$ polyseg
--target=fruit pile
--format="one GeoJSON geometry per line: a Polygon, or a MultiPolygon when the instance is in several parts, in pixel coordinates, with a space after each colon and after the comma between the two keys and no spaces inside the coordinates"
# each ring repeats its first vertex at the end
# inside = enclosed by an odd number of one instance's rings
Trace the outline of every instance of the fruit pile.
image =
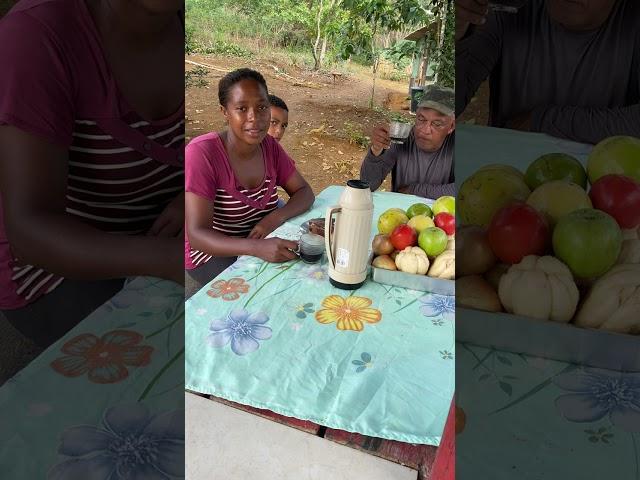
{"type": "Polygon", "coordinates": [[[640,233],[640,139],[629,137],[611,137],[596,145],[589,156],[586,170],[577,159],[562,153],[546,154],[532,162],[524,173],[510,166],[490,165],[481,168],[461,184],[458,197],[458,209],[462,225],[458,230],[458,262],[456,276],[456,299],[458,305],[488,311],[503,311],[525,316],[627,333],[640,333],[640,233]]]}
{"type": "Polygon", "coordinates": [[[455,276],[455,197],[444,196],[437,199],[431,207],[423,203],[414,204],[407,211],[397,208],[388,209],[378,219],[378,234],[373,238],[372,247],[375,258],[372,263],[373,267],[391,270],[398,270],[409,274],[426,275],[436,278],[452,280],[455,276]]]}

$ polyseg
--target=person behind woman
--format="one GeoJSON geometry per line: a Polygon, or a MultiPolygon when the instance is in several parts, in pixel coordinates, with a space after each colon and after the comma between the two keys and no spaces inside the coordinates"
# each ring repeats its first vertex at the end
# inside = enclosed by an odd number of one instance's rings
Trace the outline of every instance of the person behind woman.
{"type": "Polygon", "coordinates": [[[264,238],[288,219],[307,211],[313,203],[314,195],[311,188],[297,170],[292,160],[274,138],[267,134],[271,117],[267,83],[259,72],[245,68],[230,72],[220,80],[218,95],[222,113],[228,126],[224,131],[209,133],[195,138],[187,145],[185,155],[185,211],[186,227],[185,248],[185,265],[187,273],[187,297],[196,291],[226,268],[240,255],[251,255],[270,262],[284,262],[295,258],[296,242],[275,237],[264,238]],[[291,198],[282,208],[278,208],[277,185],[283,188],[291,198]]]}
{"type": "Polygon", "coordinates": [[[184,25],[182,1],[116,0],[21,0],[0,22],[0,309],[15,328],[45,348],[121,289],[126,276],[148,275],[183,282],[184,170],[184,73],[183,65],[184,25]]]}
{"type": "Polygon", "coordinates": [[[270,94],[269,99],[271,106],[270,110],[271,114],[270,126],[268,130],[269,135],[275,138],[279,143],[282,139],[289,124],[288,115],[289,117],[289,110],[287,104],[278,96],[270,94]]]}

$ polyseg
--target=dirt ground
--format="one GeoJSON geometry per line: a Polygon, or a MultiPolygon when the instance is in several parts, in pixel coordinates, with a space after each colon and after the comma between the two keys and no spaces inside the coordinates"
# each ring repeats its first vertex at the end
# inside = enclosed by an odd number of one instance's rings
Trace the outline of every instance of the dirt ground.
{"type": "MultiPolygon", "coordinates": [[[[384,114],[379,110],[368,108],[372,79],[361,74],[342,75],[335,78],[330,74],[312,74],[311,72],[282,67],[267,59],[248,60],[206,55],[186,56],[186,71],[196,68],[191,62],[208,65],[207,86],[194,86],[186,89],[186,130],[187,140],[210,131],[223,129],[224,125],[217,98],[217,83],[226,72],[241,67],[249,67],[260,71],[266,78],[270,92],[284,99],[289,108],[289,126],[281,144],[295,161],[300,172],[308,181],[316,194],[331,185],[341,185],[351,178],[358,178],[360,165],[366,153],[366,147],[357,143],[367,143],[362,139],[363,135],[369,136],[375,125],[385,121],[384,114]]],[[[408,113],[408,84],[378,79],[376,85],[375,104],[392,110],[408,113]]],[[[390,177],[380,188],[390,190],[390,177]]]]}

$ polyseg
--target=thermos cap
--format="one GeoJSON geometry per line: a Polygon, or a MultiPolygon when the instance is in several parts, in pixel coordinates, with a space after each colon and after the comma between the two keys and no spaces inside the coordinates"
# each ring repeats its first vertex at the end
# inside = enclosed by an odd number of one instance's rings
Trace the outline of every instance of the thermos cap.
{"type": "Polygon", "coordinates": [[[358,189],[369,189],[370,187],[369,183],[361,180],[357,180],[353,179],[348,181],[347,182],[347,186],[358,189]]]}

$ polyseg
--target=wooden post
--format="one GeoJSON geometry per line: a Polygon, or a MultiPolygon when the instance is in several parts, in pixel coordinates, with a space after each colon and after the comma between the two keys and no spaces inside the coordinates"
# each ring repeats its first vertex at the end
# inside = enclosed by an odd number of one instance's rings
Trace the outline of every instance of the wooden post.
{"type": "Polygon", "coordinates": [[[451,403],[442,438],[436,454],[429,480],[455,480],[455,396],[451,403]]]}

